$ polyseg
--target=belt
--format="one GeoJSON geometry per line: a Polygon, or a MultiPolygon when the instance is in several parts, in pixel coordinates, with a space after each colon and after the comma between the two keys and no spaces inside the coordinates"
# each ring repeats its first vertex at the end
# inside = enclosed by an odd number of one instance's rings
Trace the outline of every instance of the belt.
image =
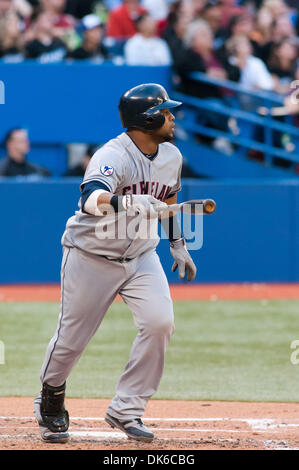
{"type": "Polygon", "coordinates": [[[115,261],[120,263],[124,263],[132,260],[135,258],[107,258],[109,257],[102,255],[98,255],[110,261],[115,261]]]}
{"type": "MultiPolygon", "coordinates": [[[[104,258],[110,261],[114,261],[118,262],[123,263],[131,261],[136,258],[121,258],[123,257],[117,258],[110,258],[104,255],[97,255],[87,252],[76,246],[72,246],[71,248],[74,248],[79,250],[88,255],[91,255],[104,258]]],[[[68,248],[70,248],[69,246],[68,248]]]]}

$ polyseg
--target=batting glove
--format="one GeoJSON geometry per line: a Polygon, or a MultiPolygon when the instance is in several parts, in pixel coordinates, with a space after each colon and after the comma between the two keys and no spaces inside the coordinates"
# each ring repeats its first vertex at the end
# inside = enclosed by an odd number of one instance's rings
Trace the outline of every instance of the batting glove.
{"type": "Polygon", "coordinates": [[[135,215],[136,212],[140,213],[143,217],[148,219],[158,217],[160,211],[161,211],[168,207],[166,203],[162,202],[150,195],[126,195],[124,197],[123,204],[129,215],[135,215]]]}
{"type": "Polygon", "coordinates": [[[186,242],[182,237],[181,239],[170,242],[170,250],[171,254],[175,260],[172,267],[172,272],[175,272],[178,267],[179,277],[181,279],[185,278],[186,269],[187,271],[187,281],[193,281],[196,275],[197,269],[191,257],[186,248],[186,242]]]}

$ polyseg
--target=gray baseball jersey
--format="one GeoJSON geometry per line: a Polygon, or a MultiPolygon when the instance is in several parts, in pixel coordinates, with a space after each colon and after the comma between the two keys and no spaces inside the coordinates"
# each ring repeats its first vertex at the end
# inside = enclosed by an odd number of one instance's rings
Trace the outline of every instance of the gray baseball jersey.
{"type": "MultiPolygon", "coordinates": [[[[112,193],[120,195],[131,194],[150,194],[160,200],[164,200],[181,189],[180,178],[182,163],[182,156],[177,147],[170,143],[160,143],[156,156],[150,158],[144,155],[132,140],[125,132],[109,141],[94,154],[88,166],[82,183],[81,188],[88,182],[95,181],[103,183],[112,193]]],[[[80,199],[79,204],[79,210],[68,220],[62,242],[65,247],[76,247],[90,253],[105,256],[112,259],[117,259],[123,257],[134,258],[148,250],[157,246],[159,239],[156,229],[149,231],[151,237],[137,236],[130,236],[129,223],[131,227],[131,233],[140,222],[141,216],[135,216],[135,222],[124,212],[102,216],[96,216],[85,213],[82,209],[80,199]]],[[[157,219],[151,222],[157,226],[157,219]]]]}

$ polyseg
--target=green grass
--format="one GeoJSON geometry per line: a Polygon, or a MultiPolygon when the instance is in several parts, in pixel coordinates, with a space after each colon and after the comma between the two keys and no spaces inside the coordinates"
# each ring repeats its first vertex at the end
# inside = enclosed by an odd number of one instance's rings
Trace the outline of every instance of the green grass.
{"type": "MultiPolygon", "coordinates": [[[[175,302],[175,322],[176,330],[168,350],[163,378],[155,398],[172,399],[258,401],[298,401],[299,365],[293,365],[290,361],[292,340],[299,339],[298,321],[299,301],[221,301],[175,302]]],[[[39,374],[46,347],[55,330],[60,306],[55,303],[0,303],[0,339],[5,345],[5,364],[0,366],[0,396],[36,395],[40,388],[39,374]]],[[[113,397],[116,382],[128,359],[130,348],[136,332],[130,312],[124,304],[114,303],[108,312],[99,330],[90,343],[68,379],[68,396],[85,397],[113,397]]]]}

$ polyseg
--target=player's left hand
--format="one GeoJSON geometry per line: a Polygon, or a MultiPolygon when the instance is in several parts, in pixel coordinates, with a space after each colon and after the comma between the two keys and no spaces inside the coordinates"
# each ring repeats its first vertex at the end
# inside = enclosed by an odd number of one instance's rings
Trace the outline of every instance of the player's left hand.
{"type": "Polygon", "coordinates": [[[174,273],[178,266],[179,278],[182,279],[184,278],[187,270],[187,281],[193,281],[196,275],[197,269],[189,253],[186,248],[185,239],[181,238],[170,243],[170,251],[175,261],[174,262],[172,267],[172,271],[174,273]]]}
{"type": "Polygon", "coordinates": [[[128,215],[135,215],[135,212],[139,213],[144,218],[149,219],[158,217],[161,211],[167,209],[168,205],[165,203],[157,199],[151,195],[130,195],[129,204],[125,204],[128,215]]]}

